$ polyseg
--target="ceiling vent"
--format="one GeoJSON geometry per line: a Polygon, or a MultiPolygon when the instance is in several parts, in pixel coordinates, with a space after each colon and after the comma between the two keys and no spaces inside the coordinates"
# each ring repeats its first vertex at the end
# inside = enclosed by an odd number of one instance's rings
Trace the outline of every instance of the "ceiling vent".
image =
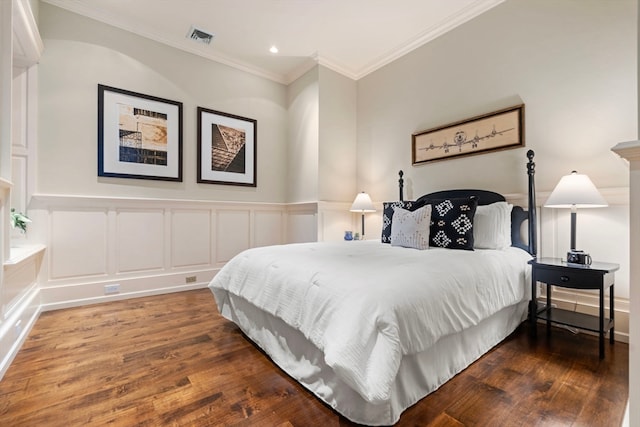
{"type": "Polygon", "coordinates": [[[203,44],[210,44],[213,38],[214,38],[214,34],[208,32],[197,28],[192,26],[187,34],[187,38],[203,44]]]}

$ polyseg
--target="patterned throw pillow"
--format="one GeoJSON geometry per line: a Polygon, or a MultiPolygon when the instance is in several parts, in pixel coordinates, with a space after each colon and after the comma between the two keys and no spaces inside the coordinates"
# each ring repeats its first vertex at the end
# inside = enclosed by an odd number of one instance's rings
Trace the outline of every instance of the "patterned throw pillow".
{"type": "Polygon", "coordinates": [[[427,205],[413,211],[409,211],[401,208],[395,208],[392,220],[393,226],[391,233],[391,245],[424,250],[429,248],[429,237],[431,217],[431,205],[427,205]]]}
{"type": "Polygon", "coordinates": [[[394,211],[397,207],[411,211],[415,210],[419,208],[425,204],[421,203],[417,203],[414,201],[398,201],[394,202],[384,202],[383,205],[382,230],[381,243],[391,243],[391,231],[392,219],[394,211]]]}
{"type": "Polygon", "coordinates": [[[470,198],[456,199],[431,200],[432,209],[430,233],[430,246],[453,249],[473,250],[474,241],[473,234],[473,222],[478,203],[477,198],[471,196],[470,198]]]}

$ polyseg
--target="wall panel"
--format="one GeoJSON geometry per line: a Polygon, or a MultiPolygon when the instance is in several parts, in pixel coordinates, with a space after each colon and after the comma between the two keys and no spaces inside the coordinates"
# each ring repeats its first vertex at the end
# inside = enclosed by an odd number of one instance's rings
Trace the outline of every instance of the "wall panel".
{"type": "MultiPolygon", "coordinates": [[[[26,212],[27,202],[27,192],[26,188],[27,180],[27,174],[28,170],[27,168],[28,162],[26,157],[14,155],[12,159],[12,177],[14,186],[13,186],[11,194],[11,207],[15,208],[17,212],[26,212]]],[[[15,232],[13,237],[16,237],[15,232]]]]}
{"type": "Polygon", "coordinates": [[[285,218],[282,211],[269,211],[259,210],[255,212],[254,224],[255,224],[253,237],[254,247],[258,247],[281,244],[284,243],[284,227],[283,227],[285,218]]]}
{"type": "MultiPolygon", "coordinates": [[[[361,233],[361,215],[350,212],[351,203],[329,202],[322,202],[319,207],[318,212],[319,221],[318,239],[324,241],[339,241],[344,239],[345,230],[350,230],[356,232],[361,233]]],[[[368,217],[374,214],[365,214],[365,230],[368,238],[379,234],[378,230],[374,231],[368,227],[369,223],[367,221],[368,217]]]]}
{"type": "Polygon", "coordinates": [[[186,210],[175,209],[171,216],[171,267],[184,267],[203,266],[208,264],[211,258],[211,211],[203,209],[199,210],[186,210]]]}
{"type": "Polygon", "coordinates": [[[167,243],[164,228],[164,210],[119,210],[117,214],[117,273],[160,269],[164,267],[164,248],[167,243]]]}
{"type": "Polygon", "coordinates": [[[78,210],[56,210],[50,213],[50,221],[51,238],[47,245],[50,265],[51,279],[62,279],[80,276],[88,276],[103,275],[107,273],[107,209],[93,211],[81,209],[78,210]]]}
{"type": "Polygon", "coordinates": [[[299,243],[317,241],[320,234],[318,227],[318,206],[314,203],[302,203],[289,205],[287,209],[287,218],[286,222],[287,238],[287,243],[299,243]]]}
{"type": "Polygon", "coordinates": [[[243,210],[224,210],[217,211],[217,254],[216,263],[225,263],[237,254],[244,250],[249,248],[251,244],[250,239],[250,215],[251,211],[249,209],[243,210]]]}

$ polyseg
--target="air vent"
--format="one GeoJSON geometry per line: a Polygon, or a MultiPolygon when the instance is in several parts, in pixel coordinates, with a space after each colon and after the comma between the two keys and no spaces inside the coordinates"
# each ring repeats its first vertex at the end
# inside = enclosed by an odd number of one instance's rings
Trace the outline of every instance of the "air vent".
{"type": "Polygon", "coordinates": [[[210,44],[213,38],[214,38],[214,34],[208,32],[197,28],[192,26],[187,34],[187,38],[203,44],[210,44]]]}

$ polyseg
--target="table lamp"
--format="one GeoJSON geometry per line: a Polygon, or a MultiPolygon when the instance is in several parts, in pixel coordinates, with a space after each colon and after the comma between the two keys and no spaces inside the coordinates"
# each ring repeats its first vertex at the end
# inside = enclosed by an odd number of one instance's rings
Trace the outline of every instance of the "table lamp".
{"type": "Polygon", "coordinates": [[[609,205],[599,192],[587,175],[579,174],[573,170],[571,174],[563,176],[558,183],[549,197],[544,206],[551,208],[571,208],[571,250],[568,255],[567,260],[572,262],[572,258],[569,254],[576,252],[582,252],[576,250],[576,220],[578,208],[588,208],[605,207],[609,205]]]}
{"type": "Polygon", "coordinates": [[[364,234],[365,230],[364,225],[365,225],[364,214],[370,212],[375,212],[376,210],[369,195],[364,192],[360,192],[362,193],[358,193],[350,209],[351,212],[361,212],[362,216],[362,228],[361,239],[364,239],[364,234]]]}

